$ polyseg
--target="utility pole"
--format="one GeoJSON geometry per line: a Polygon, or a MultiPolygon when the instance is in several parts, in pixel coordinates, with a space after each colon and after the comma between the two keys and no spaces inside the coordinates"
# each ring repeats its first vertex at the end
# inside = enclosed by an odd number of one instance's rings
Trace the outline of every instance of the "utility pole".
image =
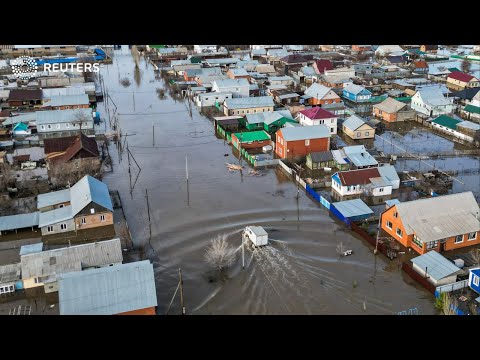
{"type": "Polygon", "coordinates": [[[381,215],[382,215],[380,212],[379,217],[379,221],[377,227],[376,246],[375,244],[374,254],[376,255],[378,251],[378,244],[380,231],[381,221],[381,215]]]}
{"type": "Polygon", "coordinates": [[[240,165],[242,165],[242,158],[241,147],[243,136],[243,132],[240,133],[239,149],[240,165]]]}
{"type": "Polygon", "coordinates": [[[151,228],[151,222],[150,213],[149,204],[148,191],[146,188],[145,190],[147,206],[148,219],[149,227],[149,237],[151,240],[151,233],[152,235],[151,228]]]}
{"type": "Polygon", "coordinates": [[[189,206],[189,182],[188,165],[188,158],[186,153],[185,157],[186,165],[186,176],[187,192],[187,206],[189,206]]]}
{"type": "Polygon", "coordinates": [[[180,293],[180,298],[182,313],[182,315],[185,315],[186,312],[185,311],[184,301],[183,286],[183,282],[181,268],[179,268],[179,275],[180,293]]]}
{"type": "Polygon", "coordinates": [[[155,133],[154,130],[155,132],[154,122],[152,118],[152,147],[156,146],[155,145],[155,133]]]}

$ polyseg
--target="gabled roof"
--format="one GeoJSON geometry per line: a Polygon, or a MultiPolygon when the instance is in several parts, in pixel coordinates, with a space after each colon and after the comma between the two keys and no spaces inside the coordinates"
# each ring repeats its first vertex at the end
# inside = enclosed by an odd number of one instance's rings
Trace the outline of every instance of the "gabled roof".
{"type": "Polygon", "coordinates": [[[363,184],[367,184],[371,183],[370,178],[377,178],[381,176],[377,168],[368,168],[366,169],[361,169],[345,171],[341,171],[336,173],[341,182],[342,186],[349,186],[363,184]]]}
{"type": "Polygon", "coordinates": [[[462,72],[458,72],[454,71],[456,72],[451,72],[448,76],[448,78],[453,79],[464,82],[468,82],[472,80],[477,80],[475,77],[469,74],[462,72]]]}
{"type": "Polygon", "coordinates": [[[225,104],[228,109],[240,109],[244,108],[265,107],[273,107],[274,103],[272,97],[268,96],[262,96],[258,97],[254,97],[234,98],[230,98],[225,100],[225,104]]]}
{"type": "Polygon", "coordinates": [[[99,156],[97,144],[95,138],[91,138],[87,136],[82,133],[82,134],[74,136],[65,137],[57,138],[49,138],[44,140],[44,144],[45,154],[57,152],[62,152],[66,151],[70,148],[73,147],[81,149],[82,148],[89,152],[94,156],[99,156]]]}
{"type": "Polygon", "coordinates": [[[277,111],[271,111],[251,114],[247,114],[246,117],[246,122],[250,124],[255,124],[264,123],[268,125],[277,120],[283,118],[293,119],[289,110],[281,110],[277,111]]]}
{"type": "Polygon", "coordinates": [[[464,107],[466,108],[462,109],[467,112],[478,114],[480,114],[480,107],[478,107],[470,104],[464,107]]]}
{"type": "Polygon", "coordinates": [[[355,145],[353,146],[345,146],[342,150],[348,158],[354,165],[358,167],[363,166],[375,166],[379,164],[375,159],[366,149],[364,145],[355,145]]]}
{"type": "Polygon", "coordinates": [[[332,89],[330,88],[317,83],[313,83],[305,92],[306,95],[309,95],[317,99],[321,99],[331,91],[332,89]]]}
{"type": "Polygon", "coordinates": [[[212,81],[212,85],[213,87],[215,83],[218,88],[227,88],[229,89],[235,87],[248,87],[249,83],[247,79],[243,78],[239,78],[239,79],[220,79],[212,81]]]}
{"type": "Polygon", "coordinates": [[[333,70],[333,65],[331,61],[326,59],[320,59],[316,61],[315,60],[314,67],[318,73],[318,74],[322,74],[326,71],[324,70],[333,70]]]}
{"type": "Polygon", "coordinates": [[[89,98],[87,94],[83,93],[84,94],[72,95],[57,95],[51,96],[50,100],[45,101],[44,104],[45,108],[47,106],[57,107],[55,106],[64,106],[85,105],[89,105],[89,98]]]}
{"type": "Polygon", "coordinates": [[[418,95],[422,100],[425,104],[427,104],[431,106],[443,106],[451,104],[451,102],[444,97],[442,92],[440,88],[436,87],[427,87],[419,90],[414,96],[418,94],[418,95]]]}
{"type": "Polygon", "coordinates": [[[113,212],[113,207],[107,185],[99,180],[96,179],[89,175],[86,175],[71,187],[71,202],[73,215],[75,215],[91,202],[93,202],[113,212]]]}
{"type": "Polygon", "coordinates": [[[286,141],[294,141],[312,139],[317,139],[330,137],[330,131],[327,126],[322,124],[322,125],[309,126],[289,127],[283,128],[278,130],[282,135],[283,139],[286,141]]]}
{"type": "Polygon", "coordinates": [[[441,115],[433,120],[432,119],[432,123],[436,123],[443,126],[447,127],[453,130],[456,130],[456,125],[462,121],[453,118],[446,115],[441,115]]]}
{"type": "Polygon", "coordinates": [[[60,315],[111,315],[149,308],[157,306],[157,299],[153,266],[149,260],[136,262],[65,274],[60,275],[58,279],[59,291],[59,301],[60,315]]]}
{"type": "Polygon", "coordinates": [[[41,100],[42,98],[42,90],[40,89],[11,89],[10,92],[9,97],[9,101],[20,101],[37,100],[41,100]]]}
{"type": "Polygon", "coordinates": [[[389,113],[396,113],[402,109],[407,107],[407,104],[396,100],[392,98],[389,97],[382,102],[373,106],[374,108],[378,108],[382,111],[389,113]]]}
{"type": "Polygon", "coordinates": [[[72,213],[72,206],[68,205],[61,208],[58,208],[51,210],[39,213],[39,221],[38,225],[40,228],[54,224],[72,219],[76,215],[72,213]]]}
{"type": "Polygon", "coordinates": [[[45,99],[50,99],[55,96],[61,96],[80,95],[85,94],[85,88],[83,87],[75,87],[71,86],[73,87],[61,88],[50,88],[42,89],[43,97],[45,99]]]}
{"type": "Polygon", "coordinates": [[[330,112],[320,107],[313,107],[313,108],[302,110],[299,112],[308,118],[311,119],[321,119],[336,118],[337,116],[330,112]]]}
{"type": "Polygon", "coordinates": [[[469,121],[462,121],[458,123],[457,122],[457,127],[461,127],[469,129],[475,131],[480,131],[480,124],[471,122],[469,121]]]}
{"type": "Polygon", "coordinates": [[[66,189],[62,190],[56,191],[40,194],[37,197],[37,209],[41,209],[45,207],[51,206],[67,202],[71,201],[70,200],[70,189],[66,189]]]}
{"type": "Polygon", "coordinates": [[[354,199],[332,203],[333,206],[346,218],[369,215],[375,213],[360,199],[354,199]]]}
{"type": "Polygon", "coordinates": [[[234,133],[234,134],[241,143],[246,143],[256,141],[261,141],[270,140],[270,137],[265,131],[261,130],[259,131],[242,132],[234,133]]]}
{"type": "Polygon", "coordinates": [[[429,251],[429,252],[414,258],[411,260],[413,264],[417,265],[419,267],[425,272],[420,275],[425,275],[425,273],[433,279],[440,280],[444,278],[456,274],[462,270],[456,266],[449,260],[436,251],[429,251]]]}
{"type": "Polygon", "coordinates": [[[80,109],[52,110],[48,111],[36,111],[36,121],[37,125],[48,124],[64,123],[68,123],[78,121],[80,115],[85,121],[93,122],[92,109],[88,108],[82,108],[80,109]]]}
{"type": "Polygon", "coordinates": [[[230,69],[229,72],[230,72],[235,76],[248,76],[248,72],[243,68],[233,68],[235,69],[230,69]]]}
{"type": "Polygon", "coordinates": [[[428,242],[443,239],[449,237],[472,232],[480,231],[480,223],[476,216],[480,210],[472,191],[460,193],[429,198],[405,202],[395,205],[400,216],[403,225],[408,235],[415,233],[421,242],[428,242]]]}
{"type": "Polygon", "coordinates": [[[477,87],[473,88],[467,88],[460,90],[457,91],[453,90],[451,91],[452,95],[452,96],[457,97],[462,99],[471,100],[475,98],[476,94],[478,94],[480,91],[480,87],[477,87]]]}
{"type": "Polygon", "coordinates": [[[79,134],[81,135],[76,136],[70,144],[64,151],[63,153],[56,156],[52,156],[47,159],[54,163],[62,163],[66,162],[70,160],[77,154],[82,150],[90,155],[88,156],[83,155],[83,158],[87,157],[90,158],[98,158],[99,154],[98,147],[95,139],[88,137],[83,134],[79,134]]]}
{"type": "Polygon", "coordinates": [[[290,54],[280,59],[281,61],[286,63],[289,64],[303,63],[307,62],[313,58],[312,56],[305,56],[298,54],[290,54]]]}
{"type": "Polygon", "coordinates": [[[428,68],[428,65],[426,61],[424,60],[417,60],[413,62],[414,67],[417,68],[428,68]]]}
{"type": "Polygon", "coordinates": [[[43,243],[41,242],[39,243],[38,243],[26,245],[21,246],[20,251],[20,256],[29,254],[33,253],[37,253],[43,251],[43,243]]]}
{"type": "Polygon", "coordinates": [[[351,84],[345,87],[344,86],[344,91],[346,91],[355,95],[357,95],[363,91],[366,91],[371,94],[371,92],[364,87],[359,85],[353,84],[351,84]]]}
{"type": "MultiPolygon", "coordinates": [[[[343,126],[344,126],[353,131],[354,131],[363,125],[365,125],[366,123],[363,119],[356,115],[351,115],[348,119],[343,122],[343,126]]],[[[369,127],[370,125],[367,124],[369,127]]]]}

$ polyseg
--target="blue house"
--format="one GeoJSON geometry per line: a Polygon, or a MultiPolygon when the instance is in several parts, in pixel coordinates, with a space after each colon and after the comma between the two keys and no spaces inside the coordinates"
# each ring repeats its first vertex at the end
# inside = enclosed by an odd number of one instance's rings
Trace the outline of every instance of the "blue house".
{"type": "Polygon", "coordinates": [[[365,102],[369,101],[372,95],[372,93],[368,90],[362,86],[353,84],[346,86],[343,90],[342,96],[345,98],[354,102],[365,102]]]}
{"type": "Polygon", "coordinates": [[[470,269],[468,284],[471,289],[480,294],[480,268],[473,268],[475,269],[470,269]]]}

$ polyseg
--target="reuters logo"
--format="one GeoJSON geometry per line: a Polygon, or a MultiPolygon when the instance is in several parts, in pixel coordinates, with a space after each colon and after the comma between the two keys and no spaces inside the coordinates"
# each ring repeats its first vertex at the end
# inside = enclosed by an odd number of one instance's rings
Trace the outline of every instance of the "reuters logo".
{"type": "Polygon", "coordinates": [[[19,79],[24,80],[29,80],[37,71],[38,67],[36,61],[32,57],[28,56],[21,56],[16,59],[11,61],[10,65],[12,69],[13,74],[19,79]]]}

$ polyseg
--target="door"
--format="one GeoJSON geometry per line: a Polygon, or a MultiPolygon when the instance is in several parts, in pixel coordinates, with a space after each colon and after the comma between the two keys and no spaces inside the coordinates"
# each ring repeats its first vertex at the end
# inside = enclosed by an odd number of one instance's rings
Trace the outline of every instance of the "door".
{"type": "Polygon", "coordinates": [[[441,242],[440,247],[440,252],[446,251],[445,250],[445,246],[446,242],[441,242]]]}

